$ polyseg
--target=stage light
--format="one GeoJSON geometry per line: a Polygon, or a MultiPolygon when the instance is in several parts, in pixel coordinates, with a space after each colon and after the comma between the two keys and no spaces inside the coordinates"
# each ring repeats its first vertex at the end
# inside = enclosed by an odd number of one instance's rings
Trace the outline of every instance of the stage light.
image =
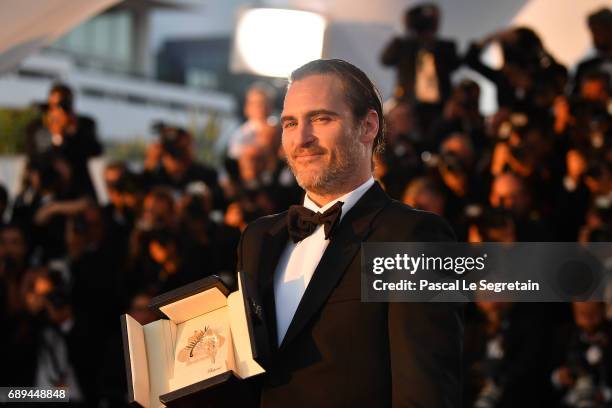
{"type": "Polygon", "coordinates": [[[231,69],[235,72],[250,73],[259,75],[275,77],[287,77],[292,71],[308,61],[321,58],[322,54],[326,21],[321,15],[310,12],[286,9],[256,8],[243,11],[238,18],[234,40],[231,69]]]}

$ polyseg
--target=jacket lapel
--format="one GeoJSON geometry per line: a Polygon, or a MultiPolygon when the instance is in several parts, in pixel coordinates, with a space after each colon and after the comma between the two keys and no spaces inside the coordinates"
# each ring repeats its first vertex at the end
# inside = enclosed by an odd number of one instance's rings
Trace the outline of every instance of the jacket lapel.
{"type": "Polygon", "coordinates": [[[349,211],[340,223],[339,227],[323,255],[307,287],[280,347],[281,352],[287,346],[304,327],[316,312],[321,308],[336,286],[350,263],[359,250],[362,243],[369,234],[372,222],[376,215],[391,201],[376,182],[349,211]]]}
{"type": "Polygon", "coordinates": [[[260,256],[258,268],[258,290],[262,300],[269,336],[270,343],[275,350],[278,346],[277,325],[276,319],[274,293],[274,273],[280,257],[288,242],[289,238],[287,227],[287,212],[280,214],[279,218],[273,225],[264,235],[262,239],[262,253],[260,256]]]}

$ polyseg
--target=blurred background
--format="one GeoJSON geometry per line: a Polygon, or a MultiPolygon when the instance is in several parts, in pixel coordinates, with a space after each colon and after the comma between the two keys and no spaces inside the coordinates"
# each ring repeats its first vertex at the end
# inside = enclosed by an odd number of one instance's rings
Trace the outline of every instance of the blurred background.
{"type": "MultiPolygon", "coordinates": [[[[250,221],[301,202],[304,195],[284,162],[278,120],[290,71],[316,58],[342,58],[362,68],[378,86],[384,103],[387,131],[385,149],[374,157],[375,176],[390,196],[414,207],[438,213],[449,221],[461,241],[478,242],[550,241],[611,242],[612,219],[612,1],[580,0],[441,1],[275,0],[43,0],[0,4],[0,323],[5,329],[0,348],[0,386],[69,386],[74,405],[112,407],[126,404],[126,386],[118,315],[128,312],[143,324],[156,319],[146,307],[152,296],[211,274],[219,274],[231,283],[240,233],[250,221]]],[[[468,407],[600,407],[612,405],[612,303],[518,304],[481,302],[469,305],[466,316],[464,405],[468,407]]]]}

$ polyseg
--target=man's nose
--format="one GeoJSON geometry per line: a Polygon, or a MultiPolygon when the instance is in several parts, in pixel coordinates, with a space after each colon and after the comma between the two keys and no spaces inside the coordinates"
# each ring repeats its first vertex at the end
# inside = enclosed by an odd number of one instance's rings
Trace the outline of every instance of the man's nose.
{"type": "Polygon", "coordinates": [[[307,122],[298,125],[297,132],[297,137],[296,144],[300,146],[306,146],[312,144],[315,139],[316,139],[313,133],[313,127],[307,122]]]}

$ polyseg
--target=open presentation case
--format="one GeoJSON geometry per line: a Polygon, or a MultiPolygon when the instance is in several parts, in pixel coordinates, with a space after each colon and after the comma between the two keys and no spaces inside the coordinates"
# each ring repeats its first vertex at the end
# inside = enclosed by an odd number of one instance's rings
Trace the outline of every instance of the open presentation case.
{"type": "Polygon", "coordinates": [[[187,405],[215,406],[214,401],[224,401],[224,405],[239,397],[240,380],[255,376],[265,372],[264,368],[267,349],[267,333],[260,304],[245,275],[238,273],[238,290],[231,292],[217,276],[206,278],[156,297],[151,302],[150,307],[158,311],[163,318],[143,326],[126,313],[121,318],[128,387],[129,402],[144,407],[182,406],[187,405]]]}

